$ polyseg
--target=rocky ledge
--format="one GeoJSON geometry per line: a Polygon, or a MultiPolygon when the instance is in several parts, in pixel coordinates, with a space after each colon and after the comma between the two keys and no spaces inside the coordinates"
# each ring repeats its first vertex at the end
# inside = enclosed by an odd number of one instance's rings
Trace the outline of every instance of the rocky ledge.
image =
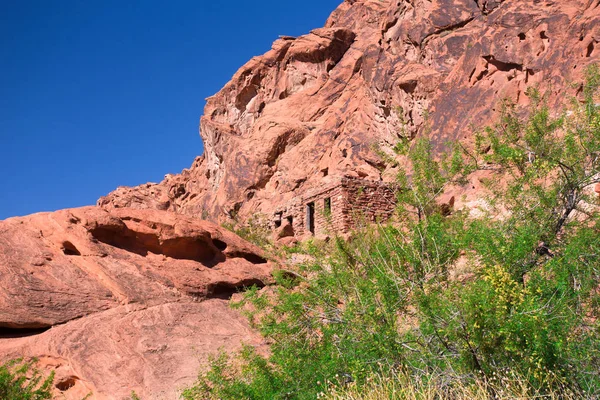
{"type": "Polygon", "coordinates": [[[0,360],[22,357],[38,357],[43,368],[56,371],[55,391],[67,399],[79,399],[92,391],[95,399],[125,399],[133,390],[144,399],[175,399],[177,391],[194,380],[202,362],[219,349],[235,350],[243,343],[261,347],[261,337],[251,330],[243,317],[228,308],[227,298],[251,285],[265,286],[270,280],[271,263],[266,260],[259,249],[214,224],[163,211],[122,209],[109,212],[96,207],[85,207],[0,221],[0,360]]]}

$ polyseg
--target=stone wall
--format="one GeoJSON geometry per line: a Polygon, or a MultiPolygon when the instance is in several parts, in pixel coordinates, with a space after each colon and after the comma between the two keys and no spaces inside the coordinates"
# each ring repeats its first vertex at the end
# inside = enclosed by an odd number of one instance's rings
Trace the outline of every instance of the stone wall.
{"type": "Polygon", "coordinates": [[[314,228],[312,233],[316,235],[326,235],[334,233],[342,233],[346,230],[345,221],[345,213],[347,206],[347,202],[344,195],[343,185],[339,184],[334,187],[315,194],[303,197],[303,206],[304,220],[303,233],[306,234],[309,230],[307,224],[307,208],[308,204],[314,204],[314,228]],[[326,201],[329,201],[329,207],[326,206],[326,201]]]}
{"type": "Polygon", "coordinates": [[[392,217],[395,207],[395,194],[393,189],[385,183],[349,177],[342,177],[330,180],[322,186],[314,188],[295,198],[287,204],[277,209],[273,216],[271,228],[277,229],[286,224],[292,224],[295,237],[299,237],[310,234],[318,236],[349,233],[361,221],[369,222],[384,221],[392,217]]]}
{"type": "Polygon", "coordinates": [[[380,221],[384,222],[388,220],[393,216],[396,205],[396,196],[394,188],[387,184],[382,182],[364,180],[346,177],[342,179],[343,196],[346,202],[344,209],[344,216],[343,231],[346,232],[356,227],[362,221],[371,223],[380,221]]]}

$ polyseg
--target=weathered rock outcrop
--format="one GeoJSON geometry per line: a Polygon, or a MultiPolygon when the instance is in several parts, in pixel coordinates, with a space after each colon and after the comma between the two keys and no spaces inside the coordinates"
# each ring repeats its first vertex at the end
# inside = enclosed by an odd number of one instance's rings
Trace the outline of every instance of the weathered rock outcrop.
{"type": "MultiPolygon", "coordinates": [[[[228,308],[225,299],[246,286],[267,284],[271,267],[258,249],[217,226],[191,217],[219,220],[273,212],[274,208],[321,184],[324,178],[347,175],[375,180],[393,179],[395,167],[386,164],[379,154],[381,150],[395,157],[390,149],[402,137],[412,138],[428,133],[440,150],[449,139],[470,140],[474,128],[493,122],[498,101],[505,98],[525,107],[529,102],[527,88],[538,87],[554,107],[567,98],[581,95],[584,68],[600,59],[600,0],[345,0],[331,16],[324,27],[300,37],[280,37],[268,53],[248,61],[219,93],[209,99],[199,125],[206,152],[180,174],[166,176],[163,182],[131,188],[122,187],[98,201],[98,206],[0,221],[0,359],[40,356],[42,365],[57,372],[56,389],[68,399],[81,398],[92,390],[97,398],[125,398],[133,389],[144,399],[175,398],[177,389],[192,382],[205,355],[220,348],[237,349],[243,341],[259,347],[262,339],[249,329],[244,319],[228,308]]],[[[449,195],[448,207],[480,186],[476,181],[449,195]]],[[[291,240],[292,226],[280,228],[279,236],[291,240]]]]}
{"type": "Polygon", "coordinates": [[[90,391],[98,398],[124,399],[134,390],[145,399],[175,399],[177,389],[194,381],[202,361],[222,347],[229,350],[237,349],[244,342],[257,346],[262,344],[261,338],[247,326],[245,319],[230,309],[226,300],[245,287],[254,285],[263,286],[270,280],[271,265],[256,247],[214,224],[163,211],[123,209],[109,212],[97,207],[87,207],[0,221],[0,361],[20,357],[39,357],[43,366],[57,371],[56,390],[69,399],[80,399],[90,391]]]}
{"type": "Polygon", "coordinates": [[[180,174],[167,176],[163,182],[132,188],[120,188],[98,202],[105,208],[125,207],[169,209],[184,214],[220,220],[234,216],[245,217],[258,213],[270,213],[275,205],[287,202],[300,191],[316,186],[325,175],[350,175],[386,180],[394,176],[393,170],[386,166],[373,150],[374,145],[387,152],[403,136],[413,137],[428,132],[440,148],[449,139],[470,138],[474,127],[492,123],[498,100],[507,98],[526,107],[529,100],[525,93],[528,87],[536,86],[547,93],[551,105],[580,93],[582,72],[600,57],[600,3],[595,0],[550,1],[533,0],[347,0],[328,19],[326,26],[300,38],[282,37],[273,44],[272,50],[249,61],[218,94],[208,99],[200,129],[206,153],[180,174]]]}

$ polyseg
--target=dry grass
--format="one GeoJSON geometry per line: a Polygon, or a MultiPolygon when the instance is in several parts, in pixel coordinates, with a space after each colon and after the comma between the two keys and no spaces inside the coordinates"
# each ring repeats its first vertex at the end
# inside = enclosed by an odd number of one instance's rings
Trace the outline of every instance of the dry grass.
{"type": "Polygon", "coordinates": [[[532,389],[525,379],[514,377],[501,377],[493,382],[487,382],[482,379],[473,380],[468,383],[442,376],[438,376],[426,381],[418,381],[406,374],[401,373],[386,377],[375,376],[364,386],[350,385],[343,389],[335,389],[330,393],[321,397],[331,400],[488,400],[492,399],[503,400],[523,400],[528,399],[565,400],[589,398],[582,394],[574,393],[566,388],[556,379],[549,377],[549,391],[544,393],[532,389]]]}

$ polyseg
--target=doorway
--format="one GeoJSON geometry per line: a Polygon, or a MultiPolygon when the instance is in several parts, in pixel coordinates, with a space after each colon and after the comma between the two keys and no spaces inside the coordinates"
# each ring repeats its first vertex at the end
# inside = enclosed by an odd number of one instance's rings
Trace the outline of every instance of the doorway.
{"type": "Polygon", "coordinates": [[[306,225],[308,230],[314,235],[315,231],[315,206],[314,202],[312,202],[307,204],[306,209],[306,225]]]}

